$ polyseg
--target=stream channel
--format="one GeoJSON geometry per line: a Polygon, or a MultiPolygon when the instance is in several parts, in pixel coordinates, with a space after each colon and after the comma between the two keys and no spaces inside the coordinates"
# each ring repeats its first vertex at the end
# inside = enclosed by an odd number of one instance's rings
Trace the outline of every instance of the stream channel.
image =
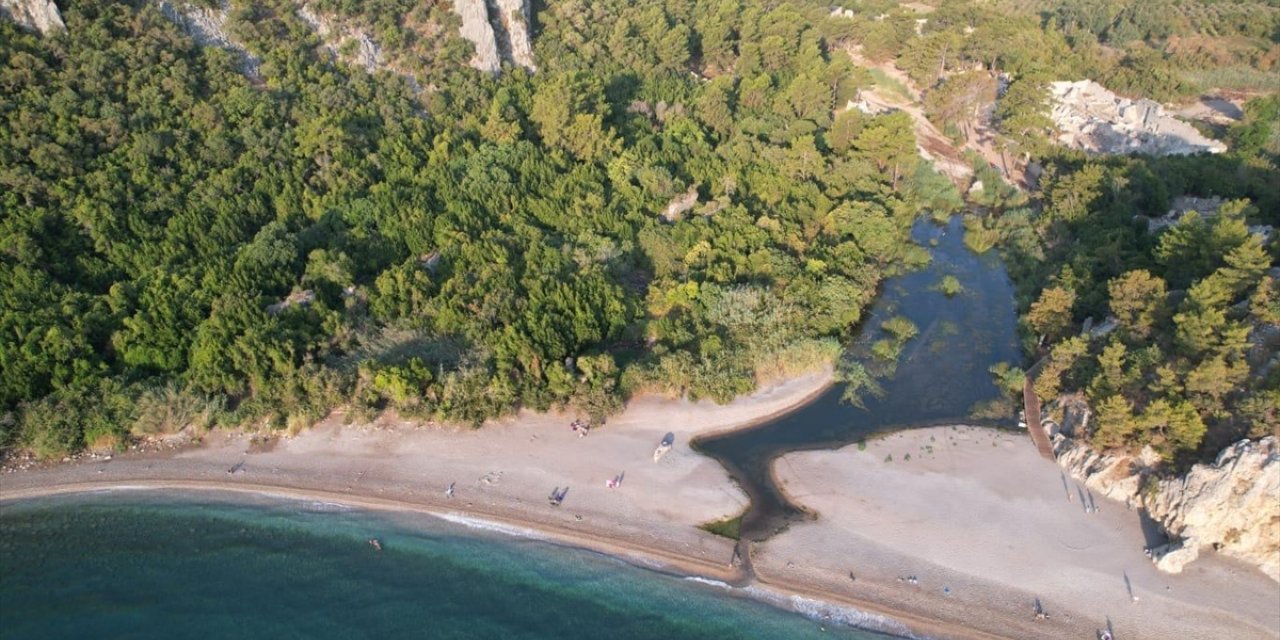
{"type": "Polygon", "coordinates": [[[744,541],[766,539],[807,514],[787,500],[775,483],[770,469],[778,457],[794,451],[840,448],[879,432],[943,424],[976,423],[969,417],[974,406],[1001,395],[988,368],[997,363],[1020,364],[1013,287],[995,250],[978,256],[964,246],[962,217],[954,216],[945,227],[922,219],[913,229],[914,240],[931,249],[930,265],[887,280],[867,319],[849,346],[847,357],[870,360],[866,347],[885,336],[881,323],[894,316],[906,316],[920,332],[904,345],[894,372],[879,380],[884,392],[877,397],[865,397],[862,408],[843,400],[846,384],[835,384],[808,404],[751,428],[699,439],[694,448],[722,462],[752,501],[742,519],[741,534],[744,541]],[[939,285],[946,274],[957,278],[964,290],[950,297],[943,294],[939,285]]]}

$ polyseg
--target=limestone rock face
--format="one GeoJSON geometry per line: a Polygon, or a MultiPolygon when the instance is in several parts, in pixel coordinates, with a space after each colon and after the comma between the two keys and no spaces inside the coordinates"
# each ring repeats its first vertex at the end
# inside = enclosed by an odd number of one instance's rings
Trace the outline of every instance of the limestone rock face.
{"type": "Polygon", "coordinates": [[[1143,491],[1143,479],[1157,461],[1154,456],[1132,456],[1101,454],[1082,441],[1058,435],[1054,440],[1055,455],[1060,465],[1087,487],[1110,498],[1143,508],[1173,536],[1180,540],[1152,550],[1152,559],[1160,570],[1176,573],[1208,547],[1256,566],[1273,579],[1280,581],[1280,448],[1274,435],[1256,441],[1242,440],[1223,450],[1212,464],[1197,464],[1183,476],[1158,481],[1154,491],[1143,491]]]}
{"type": "Polygon", "coordinates": [[[510,56],[514,63],[531,71],[536,71],[536,66],[534,62],[530,32],[530,25],[531,17],[529,5],[529,0],[496,0],[496,7],[499,20],[506,33],[509,44],[510,56]]]}
{"type": "Polygon", "coordinates": [[[63,32],[66,28],[57,5],[51,0],[0,0],[0,14],[8,18],[22,27],[40,32],[45,35],[54,32],[63,32]]]}
{"type": "Polygon", "coordinates": [[[382,47],[367,33],[360,29],[343,25],[317,13],[310,6],[304,5],[297,9],[297,15],[323,39],[323,47],[333,58],[341,58],[352,64],[362,67],[371,74],[383,67],[382,47]],[[351,55],[342,55],[341,51],[349,40],[355,43],[351,55]]]}
{"type": "Polygon", "coordinates": [[[1242,440],[1223,450],[1212,465],[1195,465],[1185,476],[1161,481],[1158,492],[1145,502],[1150,514],[1164,525],[1170,533],[1184,538],[1184,546],[1213,546],[1221,552],[1258,566],[1275,580],[1280,581],[1280,453],[1273,435],[1257,441],[1242,440]]]}
{"type": "Polygon", "coordinates": [[[495,74],[499,72],[503,61],[508,61],[532,71],[536,70],[533,55],[530,31],[531,18],[530,0],[454,0],[454,10],[462,19],[463,23],[459,34],[474,45],[475,53],[470,63],[473,68],[495,74]]]}
{"type": "Polygon", "coordinates": [[[1110,154],[1141,153],[1157,155],[1181,155],[1201,152],[1220,153],[1226,149],[1225,145],[1202,135],[1192,126],[1166,114],[1160,104],[1147,99],[1132,100],[1118,96],[1096,82],[1084,80],[1076,82],[1055,82],[1050,85],[1052,101],[1051,117],[1059,131],[1058,141],[1066,146],[1094,153],[1110,154]]]}
{"type": "Polygon", "coordinates": [[[214,46],[228,50],[240,56],[244,73],[252,78],[258,77],[261,60],[252,54],[240,43],[235,41],[226,31],[226,24],[230,8],[228,0],[224,0],[216,10],[179,1],[159,0],[158,6],[163,14],[180,27],[197,43],[203,46],[214,46]]]}
{"type": "Polygon", "coordinates": [[[469,63],[473,68],[495,74],[500,71],[500,59],[494,30],[489,21],[488,11],[485,0],[454,0],[454,11],[463,19],[459,34],[474,45],[476,51],[469,63]]]}
{"type": "Polygon", "coordinates": [[[1059,464],[1087,487],[1109,498],[1129,504],[1135,503],[1140,492],[1140,473],[1144,468],[1140,459],[1129,456],[1120,456],[1100,453],[1083,441],[1065,437],[1060,434],[1054,437],[1054,454],[1059,464]]]}

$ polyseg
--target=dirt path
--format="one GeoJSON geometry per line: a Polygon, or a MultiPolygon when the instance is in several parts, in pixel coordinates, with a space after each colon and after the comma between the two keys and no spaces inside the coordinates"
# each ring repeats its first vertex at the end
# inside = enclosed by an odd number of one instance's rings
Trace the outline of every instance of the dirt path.
{"type": "Polygon", "coordinates": [[[921,157],[934,163],[935,167],[962,189],[968,187],[974,171],[962,153],[967,150],[974,151],[1000,171],[1005,179],[1015,185],[1025,185],[1025,172],[1014,162],[1010,162],[997,146],[998,136],[991,123],[995,104],[986,107],[964,126],[970,134],[964,143],[959,147],[925,116],[922,107],[922,94],[908,75],[890,62],[876,62],[863,57],[859,46],[851,45],[844,48],[856,65],[877,70],[901,85],[908,95],[906,100],[896,91],[877,86],[861,92],[860,97],[872,110],[883,111],[899,110],[911,116],[917,140],[917,147],[921,157]]]}

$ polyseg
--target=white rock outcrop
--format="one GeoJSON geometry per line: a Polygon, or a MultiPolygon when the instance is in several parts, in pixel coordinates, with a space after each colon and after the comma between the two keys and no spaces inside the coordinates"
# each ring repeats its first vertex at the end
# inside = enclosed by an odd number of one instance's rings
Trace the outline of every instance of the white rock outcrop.
{"type": "Polygon", "coordinates": [[[1194,211],[1202,218],[1215,215],[1225,200],[1218,197],[1203,198],[1188,196],[1180,196],[1174,199],[1171,208],[1165,216],[1149,219],[1147,223],[1149,233],[1154,233],[1162,229],[1176,224],[1189,213],[1194,211]]]}
{"type": "MultiPolygon", "coordinates": [[[[1210,197],[1206,198],[1187,196],[1181,196],[1174,199],[1171,209],[1164,216],[1147,219],[1147,229],[1149,233],[1156,233],[1162,229],[1176,225],[1191,212],[1195,212],[1202,219],[1216,216],[1224,200],[1218,197],[1210,197]]],[[[1249,233],[1260,235],[1264,244],[1270,241],[1275,232],[1275,228],[1270,225],[1251,225],[1247,227],[1249,233]]]]}
{"type": "Polygon", "coordinates": [[[225,29],[230,9],[229,0],[223,0],[216,9],[199,6],[179,1],[160,0],[157,5],[162,13],[181,28],[197,43],[203,46],[214,46],[233,52],[241,58],[243,73],[252,78],[258,77],[261,60],[246,49],[243,44],[233,39],[225,29]]]}
{"type": "Polygon", "coordinates": [[[1148,515],[1178,540],[1152,550],[1152,559],[1160,570],[1176,573],[1208,547],[1256,566],[1273,579],[1280,582],[1280,448],[1274,435],[1256,441],[1242,440],[1223,450],[1212,464],[1198,464],[1182,476],[1155,481],[1154,489],[1143,490],[1144,479],[1156,463],[1154,456],[1109,455],[1097,452],[1084,442],[1059,435],[1054,438],[1055,455],[1060,465],[1089,488],[1110,498],[1147,509],[1148,515]]]}
{"type": "Polygon", "coordinates": [[[475,52],[469,63],[473,68],[495,74],[500,71],[500,59],[494,30],[489,21],[488,9],[485,0],[454,0],[454,11],[463,19],[459,35],[473,44],[475,52]]]}
{"type": "Polygon", "coordinates": [[[66,28],[57,5],[51,0],[0,0],[0,14],[24,28],[37,31],[44,35],[54,32],[63,32],[66,28]]]}
{"type": "Polygon", "coordinates": [[[511,59],[516,64],[530,71],[536,71],[533,54],[530,30],[531,15],[529,0],[495,0],[498,17],[507,37],[511,59]]]}
{"type": "Polygon", "coordinates": [[[683,219],[685,214],[697,204],[699,194],[697,185],[693,185],[684,193],[679,195],[672,199],[664,210],[661,215],[664,220],[668,222],[676,222],[683,219]]]}
{"type": "Polygon", "coordinates": [[[502,61],[508,61],[532,71],[536,71],[533,54],[530,27],[532,18],[529,0],[454,0],[454,10],[463,19],[460,35],[474,45],[475,52],[469,64],[479,70],[495,74],[500,72],[502,61]]]}
{"type": "Polygon", "coordinates": [[[1172,534],[1182,538],[1184,547],[1202,548],[1210,545],[1221,552],[1258,566],[1275,580],[1280,581],[1280,454],[1275,436],[1256,441],[1242,440],[1223,450],[1212,464],[1196,464],[1185,476],[1160,481],[1159,490],[1145,501],[1148,512],[1172,534]]]}
{"type": "Polygon", "coordinates": [[[1193,127],[1167,114],[1159,103],[1146,99],[1132,100],[1118,96],[1094,81],[1084,80],[1075,82],[1055,82],[1050,85],[1052,101],[1051,116],[1059,132],[1058,141],[1068,147],[1093,153],[1116,154],[1140,153],[1156,155],[1179,155],[1203,152],[1220,153],[1227,149],[1223,143],[1206,137],[1193,127]]]}
{"type": "Polygon", "coordinates": [[[309,5],[301,5],[297,11],[298,17],[320,36],[324,43],[323,48],[334,58],[340,58],[373,73],[383,67],[382,47],[366,32],[354,27],[341,25],[330,19],[317,13],[309,5]],[[348,56],[341,53],[348,41],[356,43],[348,56]]]}

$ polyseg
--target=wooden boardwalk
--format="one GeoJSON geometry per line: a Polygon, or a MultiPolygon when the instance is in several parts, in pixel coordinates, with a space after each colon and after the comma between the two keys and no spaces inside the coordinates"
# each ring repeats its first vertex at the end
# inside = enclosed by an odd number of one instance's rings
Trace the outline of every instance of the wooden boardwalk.
{"type": "Polygon", "coordinates": [[[1033,442],[1041,455],[1050,460],[1055,460],[1055,458],[1048,435],[1042,424],[1041,415],[1041,404],[1032,384],[1034,377],[1033,372],[1040,367],[1033,367],[1026,376],[1024,384],[1024,403],[1025,421],[1033,442]]]}

